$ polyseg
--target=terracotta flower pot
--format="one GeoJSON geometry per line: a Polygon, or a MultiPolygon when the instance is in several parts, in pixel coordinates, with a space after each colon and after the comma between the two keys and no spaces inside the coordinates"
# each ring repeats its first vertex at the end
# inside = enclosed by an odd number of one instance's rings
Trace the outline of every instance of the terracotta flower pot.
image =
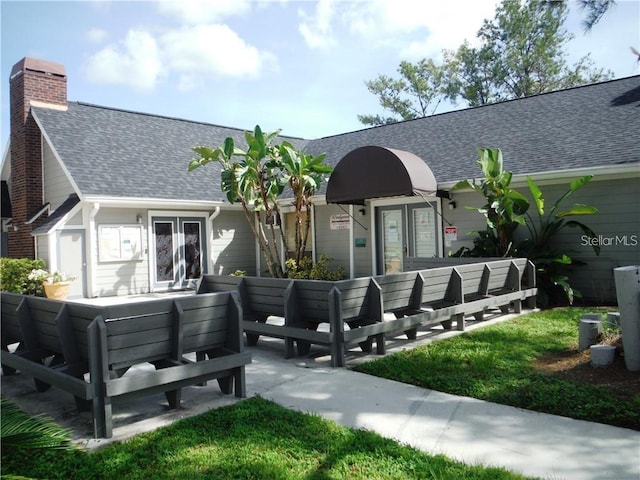
{"type": "Polygon", "coordinates": [[[66,300],[67,298],[70,282],[46,283],[46,281],[43,285],[44,292],[46,297],[50,299],[61,300],[66,300]]]}

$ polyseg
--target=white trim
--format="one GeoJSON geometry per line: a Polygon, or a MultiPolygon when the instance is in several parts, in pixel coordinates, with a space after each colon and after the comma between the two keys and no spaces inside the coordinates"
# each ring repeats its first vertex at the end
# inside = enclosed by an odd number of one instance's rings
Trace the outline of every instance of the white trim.
{"type": "Polygon", "coordinates": [[[97,281],[96,277],[98,257],[98,251],[97,230],[95,218],[101,207],[99,203],[95,203],[86,206],[91,208],[91,211],[87,208],[83,209],[84,217],[87,219],[82,221],[86,226],[85,244],[87,269],[86,273],[87,277],[85,280],[87,284],[87,294],[88,298],[92,298],[96,296],[95,294],[97,281]],[[96,247],[94,256],[94,244],[96,247]]]}
{"type": "Polygon", "coordinates": [[[349,232],[349,271],[350,273],[349,278],[355,278],[355,266],[354,235],[354,207],[351,203],[349,206],[349,215],[350,219],[349,232]]]}
{"type": "MultiPolygon", "coordinates": [[[[37,116],[36,112],[32,112],[32,115],[37,124],[41,134],[41,136],[46,142],[53,153],[67,179],[75,192],[82,201],[81,192],[73,178],[54,146],[53,143],[46,132],[37,116]]],[[[41,142],[41,151],[42,173],[43,197],[44,195],[44,188],[45,184],[44,173],[44,142],[41,142]]]]}
{"type": "Polygon", "coordinates": [[[68,109],[68,105],[55,104],[41,101],[34,100],[30,100],[28,104],[32,107],[50,109],[60,111],[67,111],[68,109]]]}
{"type": "Polygon", "coordinates": [[[208,211],[216,207],[224,205],[230,207],[229,209],[241,211],[242,207],[229,204],[225,202],[209,201],[198,201],[178,199],[152,199],[137,197],[116,197],[96,195],[84,195],[83,200],[94,203],[99,203],[104,206],[127,208],[166,209],[177,207],[183,209],[205,209],[208,211]]]}
{"type": "MultiPolygon", "coordinates": [[[[631,164],[625,164],[583,168],[559,170],[544,172],[533,172],[525,174],[514,174],[512,178],[512,184],[518,186],[527,184],[526,176],[530,176],[540,185],[559,183],[565,183],[567,180],[588,175],[593,175],[592,181],[600,181],[616,179],[625,179],[631,176],[640,177],[640,163],[633,163],[631,164]]],[[[443,182],[438,184],[439,189],[451,189],[458,181],[451,182],[443,182]]],[[[482,181],[482,177],[478,177],[473,180],[482,181]]]]}

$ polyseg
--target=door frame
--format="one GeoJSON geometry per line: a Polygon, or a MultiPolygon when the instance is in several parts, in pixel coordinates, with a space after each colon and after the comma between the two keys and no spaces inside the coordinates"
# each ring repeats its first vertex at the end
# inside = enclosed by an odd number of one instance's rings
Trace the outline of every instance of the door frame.
{"type": "Polygon", "coordinates": [[[417,208],[425,207],[429,207],[433,208],[435,217],[435,239],[436,245],[435,252],[437,257],[444,256],[443,237],[442,204],[440,197],[429,197],[425,198],[417,197],[405,198],[395,197],[393,198],[371,200],[370,205],[374,212],[372,216],[372,227],[371,240],[374,246],[372,250],[372,263],[373,273],[379,275],[384,273],[384,269],[382,263],[383,253],[381,250],[382,243],[380,237],[381,233],[381,220],[380,211],[392,209],[403,209],[403,220],[405,231],[405,242],[407,246],[408,256],[412,256],[415,251],[415,245],[413,245],[413,239],[414,233],[410,228],[410,219],[411,211],[417,208]]]}
{"type": "Polygon", "coordinates": [[[186,266],[186,253],[184,241],[184,224],[190,222],[197,222],[201,225],[200,238],[200,276],[208,272],[210,224],[208,220],[209,216],[207,212],[171,211],[148,211],[149,275],[151,291],[162,291],[195,288],[199,277],[187,279],[185,274],[186,266]],[[155,237],[155,222],[172,222],[173,255],[174,265],[174,279],[158,282],[156,278],[157,261],[155,237]]]}

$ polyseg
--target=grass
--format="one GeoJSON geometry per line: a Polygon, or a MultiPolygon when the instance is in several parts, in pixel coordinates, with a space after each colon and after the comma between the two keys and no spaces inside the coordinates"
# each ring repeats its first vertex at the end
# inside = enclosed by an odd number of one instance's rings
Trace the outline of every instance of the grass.
{"type": "Polygon", "coordinates": [[[151,433],[141,434],[126,442],[113,444],[95,452],[75,451],[40,451],[35,455],[29,450],[2,449],[2,473],[46,479],[155,479],[295,479],[318,480],[341,479],[435,479],[512,480],[528,478],[501,468],[467,465],[439,456],[429,455],[387,439],[369,431],[344,428],[316,415],[299,413],[255,396],[229,407],[219,408],[197,417],[186,419],[151,433]]]}
{"type": "Polygon", "coordinates": [[[391,355],[357,366],[356,371],[457,395],[461,395],[546,413],[640,430],[640,395],[630,398],[606,387],[582,383],[573,383],[555,376],[538,372],[534,367],[534,360],[546,352],[571,350],[577,343],[579,318],[588,310],[571,308],[531,313],[510,321],[482,328],[451,338],[391,355]]]}

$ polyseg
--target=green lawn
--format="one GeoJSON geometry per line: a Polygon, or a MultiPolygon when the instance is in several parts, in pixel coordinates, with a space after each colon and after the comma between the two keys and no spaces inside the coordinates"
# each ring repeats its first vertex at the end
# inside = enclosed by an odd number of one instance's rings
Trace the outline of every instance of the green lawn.
{"type": "Polygon", "coordinates": [[[304,479],[311,480],[348,479],[392,479],[511,480],[528,478],[499,468],[469,466],[438,456],[432,456],[384,438],[372,432],[345,428],[318,416],[292,411],[255,396],[231,406],[213,410],[200,416],[186,419],[154,432],[139,435],[127,442],[114,444],[92,453],[78,450],[37,452],[2,450],[2,475],[16,474],[44,479],[110,479],[145,480],[182,479],[304,479]]]}
{"type": "Polygon", "coordinates": [[[567,308],[527,314],[510,321],[482,328],[451,338],[391,355],[357,366],[354,370],[448,393],[465,396],[542,412],[640,430],[640,395],[633,399],[610,388],[581,383],[571,383],[556,376],[537,372],[533,366],[534,359],[547,352],[569,350],[577,345],[579,320],[582,314],[590,310],[567,308]]]}

